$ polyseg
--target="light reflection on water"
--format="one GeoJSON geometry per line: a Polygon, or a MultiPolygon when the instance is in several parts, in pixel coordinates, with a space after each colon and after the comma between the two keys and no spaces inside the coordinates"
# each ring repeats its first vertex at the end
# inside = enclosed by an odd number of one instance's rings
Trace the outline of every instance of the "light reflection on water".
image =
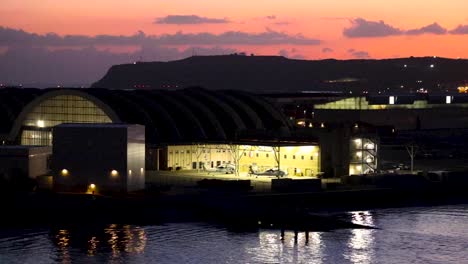
{"type": "Polygon", "coordinates": [[[343,217],[354,223],[379,227],[379,229],[342,229],[329,232],[310,232],[308,242],[304,233],[300,231],[296,240],[292,231],[287,231],[282,241],[280,230],[270,229],[263,229],[256,232],[233,232],[225,228],[201,223],[175,223],[157,226],[114,225],[96,226],[68,226],[64,227],[20,230],[16,229],[0,229],[0,263],[183,263],[367,263],[467,263],[468,233],[468,205],[456,206],[388,209],[345,213],[343,217]]]}
{"type": "MultiPolygon", "coordinates": [[[[348,247],[350,251],[349,260],[353,263],[357,263],[364,264],[373,263],[373,251],[374,233],[373,235],[374,230],[370,229],[352,229],[348,244],[348,247]]],[[[350,212],[351,218],[351,222],[355,224],[363,225],[368,226],[374,226],[374,223],[372,213],[368,211],[357,211],[355,212],[350,212]]]]}

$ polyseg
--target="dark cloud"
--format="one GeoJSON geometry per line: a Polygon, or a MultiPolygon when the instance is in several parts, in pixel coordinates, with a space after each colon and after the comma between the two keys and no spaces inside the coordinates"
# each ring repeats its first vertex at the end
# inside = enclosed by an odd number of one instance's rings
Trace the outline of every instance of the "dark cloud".
{"type": "Polygon", "coordinates": [[[351,21],[352,26],[343,30],[343,34],[347,37],[351,38],[370,37],[382,37],[395,35],[399,35],[403,33],[403,31],[397,28],[387,24],[383,21],[369,21],[362,18],[357,18],[351,21]]]}
{"type": "MultiPolygon", "coordinates": [[[[369,21],[362,18],[358,18],[351,21],[352,26],[343,30],[343,34],[347,37],[352,38],[377,37],[382,37],[400,35],[404,34],[409,35],[414,35],[431,34],[440,35],[447,34],[448,30],[436,22],[416,29],[404,30],[395,27],[391,25],[387,24],[383,21],[369,21]]],[[[468,25],[464,28],[461,24],[460,26],[453,30],[448,33],[455,34],[465,34],[463,33],[459,33],[465,31],[468,35],[468,25]]]]}
{"type": "Polygon", "coordinates": [[[468,25],[458,25],[458,26],[449,32],[449,33],[459,35],[468,34],[468,25]]]}
{"type": "Polygon", "coordinates": [[[290,35],[284,32],[275,31],[268,28],[265,32],[257,33],[249,33],[237,31],[230,31],[217,35],[210,33],[187,34],[185,33],[179,32],[173,35],[163,35],[158,37],[158,42],[164,45],[184,45],[188,44],[205,45],[230,45],[234,44],[251,45],[271,45],[280,44],[303,45],[316,45],[320,44],[320,40],[308,38],[300,34],[294,35],[290,35]]]}
{"type": "Polygon", "coordinates": [[[229,19],[224,18],[220,19],[218,18],[214,18],[202,17],[195,15],[170,15],[161,18],[157,18],[154,22],[156,24],[175,24],[179,25],[184,24],[215,24],[230,23],[229,19]]]}
{"type": "Polygon", "coordinates": [[[322,49],[322,52],[325,53],[330,53],[334,52],[334,50],[330,48],[326,47],[322,49]]]}
{"type": "Polygon", "coordinates": [[[303,45],[316,45],[320,44],[320,40],[305,37],[300,34],[292,35],[285,33],[268,29],[264,32],[256,33],[250,33],[238,31],[230,31],[219,34],[207,33],[188,33],[178,32],[174,34],[165,34],[157,36],[151,35],[147,35],[141,31],[131,36],[113,35],[100,35],[94,36],[70,35],[60,36],[54,33],[49,33],[44,35],[40,35],[10,28],[0,27],[0,46],[34,46],[38,47],[45,46],[79,46],[77,47],[100,45],[113,45],[117,46],[140,45],[275,45],[280,44],[303,45]]]}
{"type": "Polygon", "coordinates": [[[420,28],[418,29],[414,29],[406,31],[406,34],[411,35],[431,34],[442,35],[447,33],[447,29],[444,28],[437,23],[434,23],[420,28]]]}
{"type": "Polygon", "coordinates": [[[265,17],[267,19],[273,20],[276,19],[276,15],[270,15],[265,17]]]}
{"type": "Polygon", "coordinates": [[[347,52],[353,57],[357,59],[369,59],[370,57],[369,53],[366,51],[361,51],[353,49],[348,49],[348,51],[347,52]]]}

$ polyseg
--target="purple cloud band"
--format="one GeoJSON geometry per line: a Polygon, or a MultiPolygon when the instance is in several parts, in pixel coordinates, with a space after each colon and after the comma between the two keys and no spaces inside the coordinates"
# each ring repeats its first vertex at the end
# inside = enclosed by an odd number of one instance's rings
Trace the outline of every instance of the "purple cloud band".
{"type": "Polygon", "coordinates": [[[386,23],[382,20],[378,21],[372,21],[361,18],[358,18],[351,20],[351,26],[343,29],[343,35],[349,38],[365,38],[382,37],[404,35],[415,35],[432,34],[436,35],[453,34],[468,34],[468,25],[460,25],[452,30],[448,30],[436,22],[416,29],[404,30],[386,23]]]}

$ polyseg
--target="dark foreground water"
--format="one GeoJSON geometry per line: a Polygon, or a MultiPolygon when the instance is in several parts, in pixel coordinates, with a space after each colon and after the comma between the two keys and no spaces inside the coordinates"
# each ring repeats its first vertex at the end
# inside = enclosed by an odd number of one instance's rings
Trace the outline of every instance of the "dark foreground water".
{"type": "Polygon", "coordinates": [[[156,226],[110,225],[98,227],[94,226],[41,228],[24,229],[3,227],[0,231],[0,263],[186,263],[419,263],[468,263],[468,205],[452,205],[433,207],[418,207],[349,212],[343,215],[356,223],[376,226],[380,228],[375,230],[361,229],[343,229],[330,232],[311,232],[308,244],[304,234],[300,232],[296,243],[292,232],[286,232],[284,242],[280,238],[280,231],[272,229],[261,229],[257,232],[233,232],[221,227],[200,223],[178,223],[156,226]]]}

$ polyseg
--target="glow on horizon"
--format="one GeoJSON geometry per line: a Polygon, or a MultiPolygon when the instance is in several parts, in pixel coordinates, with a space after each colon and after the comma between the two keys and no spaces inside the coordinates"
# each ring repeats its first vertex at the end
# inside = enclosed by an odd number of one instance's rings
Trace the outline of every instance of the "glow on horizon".
{"type": "Polygon", "coordinates": [[[0,26],[23,30],[33,33],[42,34],[53,32],[62,35],[70,34],[93,35],[101,34],[118,35],[131,35],[140,30],[150,35],[173,34],[177,32],[193,33],[204,32],[219,34],[227,31],[262,32],[267,29],[292,34],[301,34],[305,37],[322,40],[322,44],[315,46],[277,45],[250,46],[244,45],[232,45],[228,47],[239,50],[262,55],[278,55],[279,50],[295,50],[296,54],[308,59],[333,58],[355,58],[351,50],[366,52],[373,58],[400,57],[415,56],[468,57],[468,51],[464,48],[468,35],[439,35],[399,36],[368,38],[348,38],[343,35],[343,29],[351,26],[350,20],[358,17],[371,21],[385,21],[385,23],[404,30],[419,28],[436,22],[445,28],[450,30],[460,25],[468,24],[468,17],[465,12],[468,8],[468,1],[462,0],[417,0],[411,1],[357,0],[353,1],[341,0],[320,1],[300,0],[266,0],[252,1],[240,0],[235,2],[224,0],[217,1],[207,0],[174,0],[170,1],[150,0],[125,1],[121,0],[69,0],[65,1],[55,0],[2,0],[0,7],[0,26]],[[195,15],[212,18],[227,18],[231,22],[225,24],[177,25],[153,24],[154,19],[169,15],[195,15]],[[330,48],[333,52],[323,53],[323,48],[330,48]],[[266,19],[272,15],[276,19],[266,19]]]}

